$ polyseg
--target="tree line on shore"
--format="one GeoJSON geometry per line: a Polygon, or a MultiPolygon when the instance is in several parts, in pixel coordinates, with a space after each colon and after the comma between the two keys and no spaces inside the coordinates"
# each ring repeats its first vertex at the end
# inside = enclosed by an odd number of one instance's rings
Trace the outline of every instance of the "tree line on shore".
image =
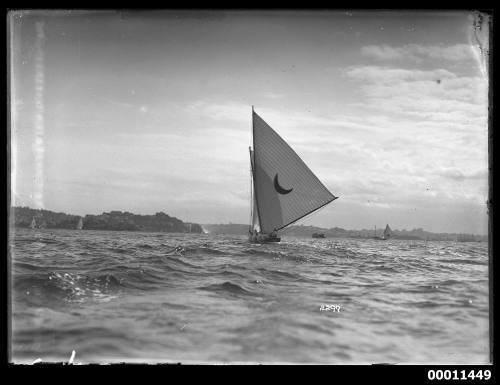
{"type": "MultiPolygon", "coordinates": [[[[279,232],[284,235],[303,237],[312,237],[312,233],[324,233],[326,238],[361,238],[365,239],[377,237],[382,237],[385,227],[375,229],[347,230],[342,228],[336,227],[328,229],[314,226],[297,225],[293,225],[279,232]]],[[[435,240],[444,241],[472,241],[479,242],[488,240],[487,235],[482,235],[459,233],[434,233],[426,231],[420,228],[409,230],[404,229],[402,230],[393,229],[391,239],[414,240],[427,240],[431,241],[435,240]]],[[[244,235],[248,234],[249,224],[234,224],[204,224],[203,227],[212,234],[223,234],[244,235]]]]}
{"type": "MultiPolygon", "coordinates": [[[[179,219],[160,212],[153,215],[139,215],[128,212],[112,211],[108,213],[104,212],[99,215],[89,215],[81,216],[26,207],[11,207],[11,225],[20,228],[74,229],[93,230],[137,231],[154,232],[203,233],[204,229],[198,224],[192,223],[186,223],[179,219]]],[[[314,226],[295,225],[282,230],[282,235],[310,237],[315,233],[322,233],[328,238],[367,238],[380,237],[383,232],[383,228],[376,229],[348,230],[337,227],[327,229],[314,226]]],[[[428,240],[476,242],[483,242],[488,240],[488,236],[462,233],[434,233],[426,231],[420,228],[409,230],[392,230],[392,239],[417,240],[428,240]]],[[[247,224],[231,224],[205,224],[204,228],[212,234],[223,234],[246,235],[249,228],[247,224]]]]}
{"type": "Polygon", "coordinates": [[[153,215],[140,215],[127,212],[116,211],[106,212],[99,215],[89,215],[81,216],[26,207],[12,207],[11,212],[11,224],[16,227],[21,228],[73,229],[92,230],[142,231],[151,232],[201,233],[204,231],[199,224],[191,223],[186,223],[179,219],[160,212],[153,215]]]}

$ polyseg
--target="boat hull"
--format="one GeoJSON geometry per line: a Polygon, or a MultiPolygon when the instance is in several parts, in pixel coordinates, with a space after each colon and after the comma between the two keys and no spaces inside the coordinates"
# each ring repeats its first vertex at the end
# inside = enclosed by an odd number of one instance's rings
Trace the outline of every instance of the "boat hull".
{"type": "Polygon", "coordinates": [[[249,238],[250,243],[273,243],[280,242],[281,238],[277,236],[273,236],[268,234],[259,234],[255,235],[250,233],[249,238]]]}

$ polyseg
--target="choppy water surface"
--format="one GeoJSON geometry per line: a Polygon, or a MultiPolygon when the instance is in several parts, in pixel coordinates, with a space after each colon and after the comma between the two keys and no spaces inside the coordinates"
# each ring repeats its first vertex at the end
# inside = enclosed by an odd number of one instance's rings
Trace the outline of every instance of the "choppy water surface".
{"type": "Polygon", "coordinates": [[[247,362],[270,363],[488,363],[488,248],[486,243],[427,242],[423,241],[284,238],[280,244],[258,245],[248,243],[244,237],[179,234],[17,229],[12,238],[12,358],[14,362],[31,362],[35,359],[65,361],[76,351],[75,362],[247,362]]]}

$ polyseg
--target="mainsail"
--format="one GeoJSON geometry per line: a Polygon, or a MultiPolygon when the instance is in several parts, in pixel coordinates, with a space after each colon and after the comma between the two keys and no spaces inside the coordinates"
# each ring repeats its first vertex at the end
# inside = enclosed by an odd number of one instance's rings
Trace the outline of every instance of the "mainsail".
{"type": "Polygon", "coordinates": [[[253,151],[250,149],[254,188],[254,212],[252,220],[253,230],[258,225],[261,233],[270,233],[281,229],[291,224],[331,202],[337,198],[325,187],[287,143],[256,113],[252,109],[253,133],[253,151]]]}

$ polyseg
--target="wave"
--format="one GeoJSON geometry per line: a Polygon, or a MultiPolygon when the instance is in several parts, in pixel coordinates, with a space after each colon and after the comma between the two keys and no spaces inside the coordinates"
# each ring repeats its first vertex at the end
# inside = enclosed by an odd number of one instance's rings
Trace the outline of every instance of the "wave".
{"type": "Polygon", "coordinates": [[[154,246],[150,244],[145,243],[143,244],[139,244],[135,246],[139,248],[142,249],[149,250],[154,249],[154,246]]]}
{"type": "Polygon", "coordinates": [[[438,259],[435,261],[440,262],[454,264],[461,264],[480,265],[488,265],[488,261],[486,258],[484,261],[480,261],[468,259],[438,259]]]}
{"type": "Polygon", "coordinates": [[[265,277],[269,279],[273,279],[278,280],[282,282],[284,279],[290,281],[305,281],[306,279],[300,275],[295,273],[288,272],[280,270],[273,270],[264,268],[260,268],[256,270],[262,273],[261,274],[265,277]]]}
{"type": "Polygon", "coordinates": [[[22,274],[24,272],[30,272],[43,271],[44,269],[45,268],[36,264],[26,262],[22,262],[14,261],[12,265],[13,271],[16,273],[22,274]]]}
{"type": "Polygon", "coordinates": [[[204,246],[200,247],[188,247],[184,248],[183,253],[183,255],[197,255],[201,254],[216,255],[228,255],[228,252],[210,247],[204,246]]]}
{"type": "Polygon", "coordinates": [[[22,293],[31,298],[38,297],[42,297],[48,300],[83,301],[93,299],[105,301],[112,299],[116,293],[122,286],[122,280],[114,275],[110,274],[98,275],[93,277],[88,275],[62,272],[53,272],[41,274],[21,274],[16,276],[14,282],[14,288],[18,293],[22,293]]]}
{"type": "Polygon", "coordinates": [[[255,296],[256,294],[236,284],[226,281],[226,282],[217,284],[213,284],[206,286],[200,287],[197,289],[202,290],[229,294],[240,295],[255,296]]]}
{"type": "Polygon", "coordinates": [[[382,271],[388,273],[396,273],[399,271],[394,267],[389,266],[385,265],[381,265],[383,266],[379,266],[372,269],[375,271],[382,271]]]}

